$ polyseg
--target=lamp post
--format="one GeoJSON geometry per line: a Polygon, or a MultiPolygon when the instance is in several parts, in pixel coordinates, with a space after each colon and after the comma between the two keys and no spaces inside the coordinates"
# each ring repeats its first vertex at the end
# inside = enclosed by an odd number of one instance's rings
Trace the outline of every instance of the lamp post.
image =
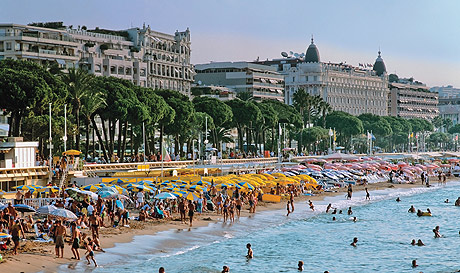
{"type": "Polygon", "coordinates": [[[51,132],[52,128],[51,109],[51,103],[49,103],[49,183],[51,183],[52,179],[52,130],[51,132]]]}
{"type": "Polygon", "coordinates": [[[145,131],[145,122],[142,123],[143,127],[143,147],[144,157],[143,155],[144,159],[144,165],[146,161],[146,146],[145,131]]]}
{"type": "Polygon", "coordinates": [[[67,104],[64,104],[64,115],[65,119],[64,128],[64,134],[63,138],[64,144],[64,151],[67,151],[67,144],[66,146],[67,138],[67,104]]]}

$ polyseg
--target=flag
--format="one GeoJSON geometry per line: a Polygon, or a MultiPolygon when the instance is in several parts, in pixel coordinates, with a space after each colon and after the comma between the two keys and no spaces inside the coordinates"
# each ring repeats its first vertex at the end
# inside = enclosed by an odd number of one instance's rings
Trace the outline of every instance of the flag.
{"type": "Polygon", "coordinates": [[[171,160],[171,158],[169,154],[165,148],[163,143],[162,152],[162,158],[164,155],[163,161],[166,162],[170,162],[171,160]]]}
{"type": "Polygon", "coordinates": [[[333,136],[333,132],[331,128],[329,130],[329,136],[333,136]]]}
{"type": "Polygon", "coordinates": [[[412,134],[408,134],[408,139],[410,139],[411,135],[412,134]]]}
{"type": "Polygon", "coordinates": [[[413,132],[412,134],[411,132],[410,137],[412,137],[413,139],[414,135],[413,132]]]}
{"type": "Polygon", "coordinates": [[[372,140],[376,140],[375,136],[371,133],[371,138],[372,140]]]}
{"type": "Polygon", "coordinates": [[[455,138],[456,141],[458,141],[458,135],[456,135],[455,138]]]}
{"type": "Polygon", "coordinates": [[[371,133],[367,132],[367,139],[370,140],[372,139],[372,137],[371,133]]]}
{"type": "Polygon", "coordinates": [[[279,134],[281,137],[282,134],[281,125],[279,122],[279,134]]]}
{"type": "Polygon", "coordinates": [[[333,134],[333,139],[335,143],[336,140],[336,132],[334,129],[333,134]]]}

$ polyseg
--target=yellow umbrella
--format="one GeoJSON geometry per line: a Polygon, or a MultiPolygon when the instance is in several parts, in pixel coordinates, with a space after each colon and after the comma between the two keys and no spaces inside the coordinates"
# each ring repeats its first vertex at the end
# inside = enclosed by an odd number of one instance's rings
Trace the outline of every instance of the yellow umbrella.
{"type": "Polygon", "coordinates": [[[81,155],[79,154],[83,153],[77,150],[70,150],[63,152],[63,155],[72,155],[76,156],[77,155],[81,155]]]}
{"type": "Polygon", "coordinates": [[[198,194],[191,192],[189,193],[184,197],[188,200],[195,201],[201,198],[200,197],[198,194]]]}
{"type": "Polygon", "coordinates": [[[92,192],[96,192],[101,188],[99,187],[98,187],[92,184],[85,186],[80,188],[80,189],[87,190],[92,192]]]}

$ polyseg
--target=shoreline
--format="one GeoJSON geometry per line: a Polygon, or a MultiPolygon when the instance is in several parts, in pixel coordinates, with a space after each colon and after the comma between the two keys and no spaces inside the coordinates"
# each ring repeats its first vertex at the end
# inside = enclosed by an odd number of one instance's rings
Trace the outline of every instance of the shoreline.
{"type": "MultiPolygon", "coordinates": [[[[84,251],[80,249],[81,260],[77,261],[70,259],[73,256],[71,252],[70,245],[66,244],[64,250],[64,256],[69,258],[54,258],[54,244],[35,243],[29,240],[26,244],[22,244],[17,256],[6,255],[3,262],[0,265],[0,269],[4,272],[58,272],[59,266],[67,265],[70,270],[80,262],[85,262],[84,251]]],[[[127,243],[132,242],[135,236],[146,235],[154,235],[162,231],[183,230],[189,230],[188,224],[184,224],[177,220],[151,220],[148,222],[138,222],[133,220],[129,223],[131,227],[127,228],[123,227],[119,228],[101,228],[100,235],[101,246],[105,249],[114,247],[119,243],[127,243]]],[[[365,187],[370,191],[392,188],[397,189],[423,187],[421,182],[413,184],[391,184],[387,182],[381,182],[366,185],[353,187],[355,192],[364,191],[365,187]]],[[[209,213],[197,214],[192,229],[207,226],[212,223],[217,223],[221,221],[223,215],[218,215],[213,212],[209,213]]],[[[346,192],[347,188],[341,188],[334,192],[325,192],[312,196],[300,196],[295,198],[295,203],[303,202],[309,200],[314,201],[322,201],[327,197],[332,197],[337,196],[346,192]]],[[[260,202],[255,212],[280,210],[285,209],[285,201],[278,203],[270,203],[260,202]]],[[[246,207],[241,212],[241,217],[248,217],[250,215],[246,207]]],[[[448,182],[455,180],[451,177],[448,182]]],[[[177,212],[173,219],[177,219],[177,212]]],[[[81,232],[90,232],[86,229],[81,232]]]]}

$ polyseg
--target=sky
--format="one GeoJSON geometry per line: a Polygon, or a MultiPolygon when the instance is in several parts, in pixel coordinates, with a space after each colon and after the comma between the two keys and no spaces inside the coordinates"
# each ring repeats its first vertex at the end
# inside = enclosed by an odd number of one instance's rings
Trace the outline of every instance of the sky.
{"type": "Polygon", "coordinates": [[[97,27],[108,29],[124,29],[132,27],[142,27],[143,22],[154,30],[172,34],[177,30],[182,31],[189,27],[192,40],[192,63],[196,64],[214,61],[252,61],[258,58],[263,59],[281,58],[281,51],[305,52],[312,35],[319,50],[321,61],[344,62],[354,65],[361,63],[374,63],[379,47],[389,73],[396,73],[400,77],[412,77],[430,86],[453,85],[460,88],[460,17],[457,13],[460,9],[460,0],[387,0],[383,1],[363,0],[292,0],[288,1],[260,0],[101,0],[79,0],[75,1],[57,0],[1,0],[0,11],[0,23],[11,23],[26,24],[32,22],[63,21],[65,25],[97,27]]]}

